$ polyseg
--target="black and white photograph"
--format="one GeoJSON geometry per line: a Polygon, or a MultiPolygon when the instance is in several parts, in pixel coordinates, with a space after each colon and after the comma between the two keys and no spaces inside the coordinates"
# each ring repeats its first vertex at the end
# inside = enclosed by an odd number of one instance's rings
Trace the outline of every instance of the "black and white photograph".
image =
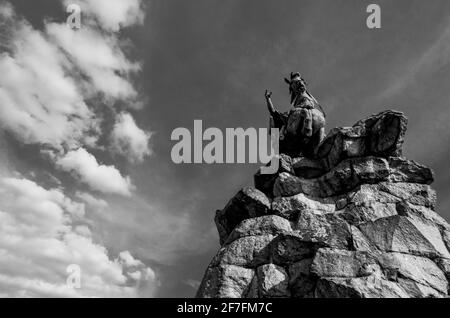
{"type": "Polygon", "coordinates": [[[450,1],[444,0],[43,0],[0,0],[0,299],[138,298],[156,302],[166,298],[164,313],[208,316],[218,313],[280,313],[282,303],[295,308],[312,298],[333,299],[449,298],[450,290],[450,1]]]}

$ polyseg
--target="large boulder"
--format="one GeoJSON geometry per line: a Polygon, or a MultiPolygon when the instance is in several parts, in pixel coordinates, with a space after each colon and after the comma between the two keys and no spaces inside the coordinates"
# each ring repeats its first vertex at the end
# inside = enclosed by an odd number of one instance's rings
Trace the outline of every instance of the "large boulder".
{"type": "Polygon", "coordinates": [[[323,214],[327,213],[331,213],[335,212],[336,208],[336,203],[334,198],[330,199],[325,199],[308,197],[302,193],[291,197],[279,197],[275,198],[272,202],[272,212],[277,215],[290,220],[296,220],[301,212],[306,211],[312,211],[323,214]]]}
{"type": "Polygon", "coordinates": [[[266,264],[261,266],[257,269],[258,285],[258,289],[260,292],[260,297],[270,298],[283,297],[290,297],[290,292],[288,283],[288,275],[283,267],[278,266],[274,264],[266,264]]]}
{"type": "Polygon", "coordinates": [[[381,273],[381,269],[377,261],[376,257],[369,252],[352,251],[335,249],[324,248],[318,250],[313,260],[310,271],[320,277],[335,277],[339,278],[348,277],[364,277],[376,274],[377,273],[381,273]]]}
{"type": "Polygon", "coordinates": [[[431,169],[401,156],[407,121],[402,113],[387,111],[360,121],[352,127],[332,129],[320,147],[317,158],[290,157],[286,154],[279,155],[280,167],[274,175],[255,174],[255,188],[247,187],[238,192],[223,209],[217,212],[215,220],[219,234],[221,247],[208,267],[198,292],[197,297],[237,297],[241,298],[262,297],[316,297],[387,298],[448,297],[450,273],[450,224],[436,213],[436,193],[431,187],[434,177],[431,169]]]}
{"type": "Polygon", "coordinates": [[[274,215],[265,216],[249,219],[242,221],[232,232],[225,243],[227,245],[238,239],[249,236],[256,236],[271,235],[275,236],[281,234],[288,234],[292,232],[292,226],[290,221],[284,218],[274,215]]]}
{"type": "Polygon", "coordinates": [[[315,275],[311,274],[311,270],[312,258],[306,258],[290,265],[288,268],[289,278],[289,285],[292,297],[299,298],[313,298],[316,285],[317,279],[315,275]]]}
{"type": "Polygon", "coordinates": [[[215,221],[219,234],[221,244],[223,244],[228,237],[228,236],[237,225],[242,221],[249,218],[265,215],[269,212],[271,205],[269,200],[264,193],[252,187],[246,187],[237,193],[230,201],[223,210],[218,210],[216,213],[215,221]]]}
{"type": "Polygon", "coordinates": [[[359,186],[366,184],[374,184],[386,182],[392,185],[397,183],[418,184],[430,184],[433,180],[433,174],[431,170],[412,161],[404,160],[400,158],[390,160],[379,157],[370,157],[355,158],[347,159],[341,162],[328,172],[317,178],[306,178],[297,176],[291,173],[285,172],[280,173],[277,178],[273,181],[273,197],[282,197],[291,196],[302,193],[309,196],[324,198],[341,195],[349,192],[359,186]]]}
{"type": "Polygon", "coordinates": [[[299,216],[293,227],[293,233],[300,239],[305,242],[309,242],[317,244],[319,246],[333,247],[339,249],[344,249],[348,248],[351,241],[351,229],[348,223],[338,216],[332,213],[326,214],[318,214],[312,211],[303,211],[299,216]]]}
{"type": "Polygon", "coordinates": [[[245,267],[255,267],[264,264],[271,255],[271,250],[274,240],[274,236],[270,235],[260,235],[258,236],[245,236],[234,241],[220,250],[218,259],[220,264],[235,265],[245,267]]]}
{"type": "MultiPolygon", "coordinates": [[[[285,154],[281,154],[277,156],[279,162],[279,166],[278,170],[276,174],[265,174],[261,173],[261,168],[254,176],[254,182],[255,188],[259,190],[268,196],[272,198],[272,192],[273,186],[277,176],[277,174],[285,172],[287,173],[296,174],[293,165],[293,159],[285,154]]],[[[271,163],[266,164],[270,165],[271,163]]]]}
{"type": "Polygon", "coordinates": [[[450,258],[449,252],[445,246],[440,232],[438,228],[431,224],[427,224],[418,219],[414,219],[396,215],[359,225],[359,230],[382,251],[404,253],[433,258],[439,257],[450,258]]]}
{"type": "Polygon", "coordinates": [[[401,157],[402,153],[402,147],[407,127],[407,119],[401,112],[391,111],[386,111],[357,122],[353,127],[347,128],[336,128],[331,130],[319,149],[318,157],[322,159],[323,165],[326,169],[330,170],[344,160],[348,158],[370,156],[378,156],[386,158],[391,157],[401,157]]]}
{"type": "Polygon", "coordinates": [[[351,278],[345,278],[325,277],[319,279],[316,287],[315,294],[315,298],[407,298],[411,296],[401,287],[397,283],[374,276],[351,278]]]}
{"type": "Polygon", "coordinates": [[[252,281],[255,276],[255,270],[249,269],[233,265],[222,265],[220,266],[208,268],[207,272],[198,292],[197,297],[206,298],[242,298],[251,296],[251,285],[252,281]]]}

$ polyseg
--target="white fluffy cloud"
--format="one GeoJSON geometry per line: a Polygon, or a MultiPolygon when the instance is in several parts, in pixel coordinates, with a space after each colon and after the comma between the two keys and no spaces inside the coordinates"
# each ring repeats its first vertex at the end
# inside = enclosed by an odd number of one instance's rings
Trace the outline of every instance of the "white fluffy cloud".
{"type": "Polygon", "coordinates": [[[131,182],[129,176],[123,177],[121,174],[114,166],[110,166],[99,164],[94,156],[88,152],[83,148],[78,148],[80,149],[70,151],[62,157],[56,160],[56,166],[65,171],[71,172],[83,182],[88,185],[91,189],[105,193],[119,194],[126,196],[130,196],[134,187],[131,182]]]}
{"type": "Polygon", "coordinates": [[[94,210],[100,212],[104,210],[108,207],[108,203],[104,200],[96,198],[90,194],[89,193],[81,192],[76,192],[76,197],[81,200],[94,210]]]}
{"type": "MultiPolygon", "coordinates": [[[[5,23],[13,24],[10,33],[6,34],[9,52],[0,53],[0,109],[0,122],[1,126],[13,132],[25,143],[33,143],[48,144],[58,148],[64,146],[72,147],[80,142],[95,125],[93,114],[84,101],[76,82],[66,74],[70,64],[63,54],[39,32],[23,21],[14,21],[13,13],[8,13],[9,18],[5,23]]],[[[7,11],[3,9],[0,14],[7,11]]]]}
{"type": "Polygon", "coordinates": [[[151,137],[151,133],[145,131],[139,128],[132,116],[128,113],[120,113],[117,117],[111,136],[112,146],[115,151],[127,157],[131,161],[138,162],[142,162],[146,156],[150,155],[151,151],[149,147],[149,140],[151,137]]]}
{"type": "Polygon", "coordinates": [[[6,2],[0,2],[0,22],[1,46],[5,48],[0,55],[0,126],[12,132],[24,143],[44,144],[58,150],[65,149],[75,149],[81,146],[95,147],[99,137],[107,132],[101,131],[100,126],[102,116],[99,105],[91,105],[96,96],[111,106],[118,100],[132,107],[139,104],[138,95],[131,81],[131,76],[141,70],[140,64],[129,60],[124,53],[118,31],[123,27],[142,22],[144,13],[140,1],[134,0],[99,1],[85,0],[79,2],[86,17],[85,22],[80,30],[72,30],[64,23],[44,22],[44,30],[37,30],[15,13],[11,5],[6,2]],[[99,24],[89,24],[90,19],[97,19],[99,24]]]}
{"type": "MultiPolygon", "coordinates": [[[[19,142],[44,146],[39,150],[59,169],[70,173],[93,190],[104,193],[131,196],[134,187],[129,177],[123,175],[115,166],[102,164],[85,149],[107,149],[98,140],[110,140],[109,131],[102,130],[102,123],[109,118],[104,112],[116,113],[115,104],[132,106],[139,103],[139,95],[132,83],[132,76],[141,69],[140,64],[129,60],[124,51],[120,32],[122,28],[143,22],[144,16],[141,0],[60,0],[61,3],[79,3],[83,9],[82,30],[70,30],[65,24],[43,21],[43,29],[37,29],[16,13],[10,3],[0,0],[0,129],[14,134],[19,142]]],[[[93,211],[102,211],[107,215],[109,203],[77,189],[78,184],[58,184],[59,189],[45,189],[35,182],[21,178],[6,178],[0,175],[0,292],[2,296],[76,297],[81,296],[138,296],[144,292],[144,296],[151,296],[156,284],[155,272],[126,251],[112,259],[106,247],[93,240],[97,238],[104,241],[102,234],[96,233],[97,225],[93,219],[86,217],[93,211]],[[71,289],[66,286],[67,266],[77,264],[82,270],[82,289],[71,289]],[[76,202],[63,192],[66,185],[75,192],[76,202]]],[[[130,130],[124,129],[122,136],[132,137],[121,146],[139,162],[149,151],[141,142],[148,135],[136,126],[130,130]]],[[[1,161],[0,170],[5,174],[1,161]]]]}
{"type": "Polygon", "coordinates": [[[118,259],[109,259],[107,248],[92,241],[87,226],[74,226],[72,222],[76,214],[78,220],[84,216],[84,206],[71,200],[60,190],[46,190],[30,180],[13,178],[0,178],[0,289],[5,296],[58,297],[136,297],[142,289],[148,291],[155,287],[155,272],[136,259],[128,251],[120,253],[118,259]],[[68,274],[66,270],[71,264],[76,264],[81,270],[81,289],[71,289],[66,284],[68,274]]]}
{"type": "Polygon", "coordinates": [[[137,281],[143,280],[141,279],[154,281],[156,279],[156,275],[154,271],[150,267],[146,267],[140,260],[134,258],[129,251],[124,251],[119,254],[119,259],[121,263],[128,271],[131,278],[137,281]]]}
{"type": "MultiPolygon", "coordinates": [[[[79,147],[95,147],[98,139],[105,132],[101,132],[98,108],[86,102],[99,95],[112,103],[117,100],[123,100],[132,104],[138,96],[129,79],[130,74],[138,71],[141,66],[128,60],[120,47],[117,33],[119,26],[128,26],[143,21],[140,1],[128,0],[120,1],[81,1],[81,5],[89,16],[99,19],[101,28],[88,25],[77,31],[70,29],[63,23],[45,23],[44,31],[36,30],[24,20],[16,15],[11,5],[6,2],[0,4],[2,35],[5,39],[6,51],[0,54],[0,126],[4,129],[11,131],[23,142],[31,144],[45,144],[60,153],[70,150],[63,157],[54,155],[48,158],[60,158],[57,164],[63,169],[72,171],[93,189],[103,192],[130,195],[132,187],[131,181],[127,177],[123,177],[114,166],[99,165],[94,157],[79,147]]],[[[141,158],[148,148],[140,149],[142,140],[133,139],[129,148],[133,157],[141,158]]]]}
{"type": "Polygon", "coordinates": [[[137,93],[128,79],[129,74],[140,70],[140,65],[129,61],[125,56],[120,47],[116,36],[101,33],[89,28],[83,28],[77,31],[72,30],[63,24],[52,23],[47,25],[47,32],[52,40],[69,56],[74,65],[86,75],[89,79],[89,86],[85,87],[85,91],[91,94],[100,93],[104,94],[108,98],[118,99],[137,98],[137,93]]]}

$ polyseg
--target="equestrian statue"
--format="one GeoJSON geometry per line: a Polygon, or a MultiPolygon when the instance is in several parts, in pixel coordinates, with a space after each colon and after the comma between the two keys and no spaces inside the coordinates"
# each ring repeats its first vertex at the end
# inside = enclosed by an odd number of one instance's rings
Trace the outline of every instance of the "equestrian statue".
{"type": "Polygon", "coordinates": [[[318,148],[325,136],[325,130],[326,116],[321,106],[313,96],[308,91],[306,87],[307,84],[299,72],[290,74],[290,80],[285,77],[285,81],[289,86],[289,90],[292,109],[285,113],[280,112],[276,110],[271,100],[272,92],[266,90],[265,95],[267,105],[271,118],[271,128],[278,128],[280,133],[280,152],[293,156],[304,156],[312,159],[317,157],[318,148]]]}

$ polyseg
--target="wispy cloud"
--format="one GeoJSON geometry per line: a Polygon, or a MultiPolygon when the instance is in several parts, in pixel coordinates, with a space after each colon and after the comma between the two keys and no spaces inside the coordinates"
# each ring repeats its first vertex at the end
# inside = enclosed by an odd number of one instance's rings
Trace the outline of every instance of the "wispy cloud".
{"type": "Polygon", "coordinates": [[[122,28],[142,23],[144,19],[143,2],[139,0],[75,1],[81,5],[84,17],[82,30],[72,30],[63,23],[44,22],[43,30],[37,29],[18,14],[8,2],[0,2],[1,47],[0,64],[0,127],[14,136],[19,143],[39,147],[56,169],[71,172],[73,179],[58,183],[58,189],[47,189],[34,180],[7,171],[3,159],[0,169],[0,289],[5,296],[64,296],[77,297],[104,296],[109,297],[138,296],[142,293],[151,296],[159,281],[154,271],[132,255],[128,249],[112,258],[107,247],[97,242],[98,235],[92,231],[92,219],[85,211],[103,211],[109,207],[109,203],[86,192],[77,181],[86,184],[93,192],[133,196],[134,186],[129,177],[122,174],[117,166],[102,164],[88,149],[96,149],[98,153],[110,148],[99,144],[99,139],[110,140],[112,131],[105,128],[103,124],[106,111],[109,117],[116,117],[120,129],[114,133],[115,140],[122,140],[120,154],[126,156],[130,153],[138,162],[151,152],[148,146],[150,134],[138,128],[130,114],[125,119],[121,110],[114,108],[118,101],[127,108],[136,106],[140,97],[130,78],[142,69],[140,63],[129,60],[123,50],[120,35],[122,28]],[[82,276],[82,289],[71,289],[66,285],[67,267],[72,264],[80,265],[82,276]],[[66,187],[75,190],[73,198],[65,191],[66,187]]]}
{"type": "Polygon", "coordinates": [[[152,151],[149,146],[149,141],[151,137],[151,133],[145,131],[138,127],[133,117],[128,113],[122,113],[117,116],[111,135],[112,150],[117,153],[121,154],[127,158],[131,162],[143,162],[146,156],[151,155],[152,151]]]}
{"type": "Polygon", "coordinates": [[[0,256],[0,290],[8,296],[57,297],[74,297],[99,296],[110,297],[137,296],[141,285],[155,286],[155,273],[135,258],[127,251],[120,254],[117,259],[110,259],[106,248],[94,242],[89,231],[83,230],[79,223],[83,222],[85,213],[84,205],[73,201],[58,189],[44,189],[32,181],[21,178],[1,177],[0,182],[0,256]],[[76,264],[81,270],[82,285],[80,289],[71,289],[66,283],[68,265],[76,264]]]}
{"type": "MultiPolygon", "coordinates": [[[[450,65],[450,21],[442,30],[431,45],[430,45],[420,54],[418,58],[409,61],[401,66],[402,70],[392,75],[392,80],[386,83],[386,89],[379,95],[379,99],[383,99],[391,97],[399,93],[404,92],[407,87],[413,84],[422,83],[426,81],[426,77],[431,75],[440,69],[450,65]]],[[[417,49],[422,50],[419,46],[417,49]]]]}
{"type": "Polygon", "coordinates": [[[56,166],[61,169],[69,172],[73,172],[76,177],[86,184],[92,189],[99,192],[117,194],[126,196],[130,196],[134,186],[131,182],[129,177],[124,177],[114,166],[110,166],[99,164],[94,156],[89,153],[83,148],[80,148],[76,150],[70,151],[56,161],[56,166]]]}

